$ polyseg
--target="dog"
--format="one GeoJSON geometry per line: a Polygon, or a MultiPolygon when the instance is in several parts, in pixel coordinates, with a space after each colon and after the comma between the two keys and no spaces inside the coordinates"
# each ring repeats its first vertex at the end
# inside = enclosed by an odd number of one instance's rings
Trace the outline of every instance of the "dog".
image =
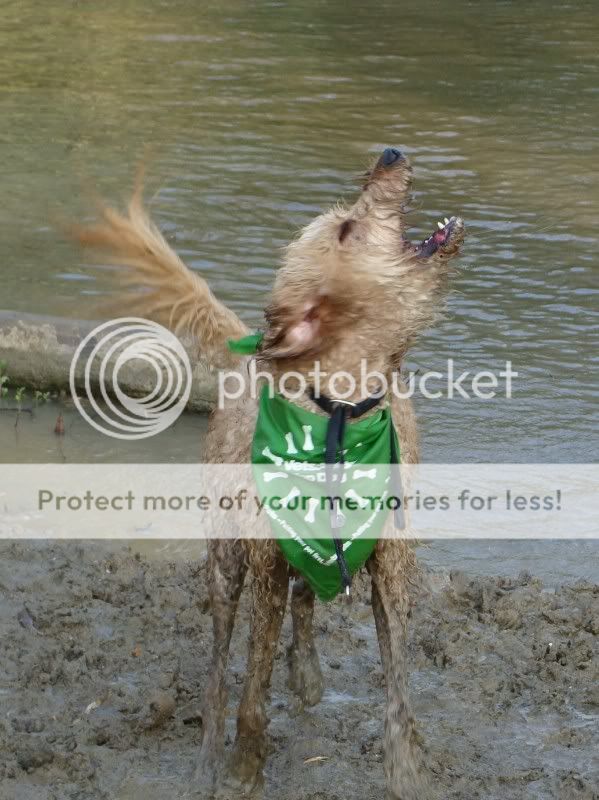
{"type": "MultiPolygon", "coordinates": [[[[368,171],[354,204],[334,207],[310,222],[288,246],[276,277],[257,354],[261,365],[277,382],[286,372],[308,377],[317,360],[325,374],[340,373],[358,378],[361,363],[386,376],[396,373],[414,339],[437,319],[450,275],[449,262],[458,252],[465,235],[461,218],[446,218],[426,240],[414,245],[406,236],[405,214],[413,177],[409,161],[399,149],[388,146],[368,171]]],[[[197,773],[197,789],[202,797],[210,797],[216,786],[228,788],[231,798],[249,795],[260,782],[267,749],[267,694],[288,596],[290,578],[294,578],[290,601],[293,624],[290,683],[300,702],[307,707],[319,702],[324,687],[312,632],[315,595],[310,583],[288,564],[276,539],[210,539],[208,546],[208,567],[214,638],[211,671],[203,705],[203,737],[197,773]],[[232,755],[227,769],[223,769],[227,659],[237,606],[247,572],[251,571],[253,596],[248,663],[232,755]]],[[[144,211],[139,184],[125,214],[104,206],[100,223],[74,229],[82,245],[100,248],[125,269],[118,273],[127,286],[143,288],[143,292],[127,296],[127,311],[151,318],[197,341],[205,359],[218,368],[246,370],[250,356],[233,353],[227,344],[251,333],[235,313],[215,298],[206,282],[179,259],[144,211]]],[[[384,732],[384,766],[389,800],[421,800],[429,794],[415,743],[415,730],[407,693],[406,640],[410,585],[417,569],[412,545],[405,537],[380,538],[365,565],[371,578],[373,610],[387,692],[384,732]]],[[[209,422],[204,459],[208,463],[249,463],[258,414],[257,399],[247,394],[214,411],[209,422]]],[[[418,462],[418,435],[411,401],[394,396],[387,398],[404,464],[418,462]]],[[[327,400],[359,405],[376,390],[376,385],[357,386],[352,394],[341,380],[327,400]]],[[[312,414],[328,415],[307,393],[293,402],[312,414]]]]}

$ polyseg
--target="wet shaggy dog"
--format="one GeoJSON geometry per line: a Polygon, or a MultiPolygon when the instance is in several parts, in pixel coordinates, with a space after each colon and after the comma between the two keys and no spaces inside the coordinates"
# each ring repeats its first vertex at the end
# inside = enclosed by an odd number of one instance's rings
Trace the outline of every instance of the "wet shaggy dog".
{"type": "MultiPolygon", "coordinates": [[[[449,260],[457,253],[464,236],[463,221],[453,216],[421,243],[413,245],[406,236],[404,215],[412,179],[408,160],[396,148],[387,148],[368,172],[357,200],[350,206],[337,206],[313,220],[287,248],[266,310],[264,335],[259,354],[260,366],[277,378],[291,371],[309,377],[317,360],[325,373],[345,372],[356,378],[356,392],[348,397],[342,380],[336,384],[338,397],[358,402],[377,389],[376,385],[360,386],[360,363],[391,378],[418,334],[436,319],[447,281],[449,260]]],[[[323,691],[321,673],[312,633],[314,594],[301,577],[292,573],[275,539],[233,539],[209,541],[209,576],[214,635],[212,665],[203,708],[204,733],[196,778],[199,797],[210,797],[215,790],[226,799],[247,796],[260,784],[267,747],[267,695],[291,579],[295,579],[291,594],[293,637],[290,653],[290,684],[303,705],[317,704],[323,691]],[[223,765],[227,659],[237,605],[247,571],[251,572],[253,599],[248,663],[233,752],[226,770],[223,765]]],[[[145,290],[128,296],[127,311],[151,318],[195,339],[212,365],[246,371],[248,357],[231,354],[226,341],[249,333],[238,317],[215,298],[205,281],[182,263],[144,212],[138,189],[125,215],[104,207],[100,224],[75,230],[82,244],[101,248],[126,269],[119,273],[127,285],[145,290]]],[[[387,700],[384,733],[384,764],[389,800],[423,800],[428,794],[415,743],[415,732],[407,695],[406,628],[415,560],[410,543],[399,538],[381,538],[366,565],[372,583],[372,604],[386,684],[387,700]]],[[[249,463],[258,402],[248,394],[212,413],[204,458],[209,463],[249,463]]],[[[409,400],[388,397],[400,444],[402,464],[418,462],[417,424],[409,400]]],[[[314,413],[323,413],[307,395],[295,402],[314,413]]]]}

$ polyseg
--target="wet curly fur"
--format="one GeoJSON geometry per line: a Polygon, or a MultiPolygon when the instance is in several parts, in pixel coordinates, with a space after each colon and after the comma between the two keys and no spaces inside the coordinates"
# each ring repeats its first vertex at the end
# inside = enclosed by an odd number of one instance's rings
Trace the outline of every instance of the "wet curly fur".
{"type": "MultiPolygon", "coordinates": [[[[404,208],[411,185],[411,170],[406,157],[389,147],[366,175],[361,192],[353,206],[337,206],[314,219],[287,248],[265,313],[266,327],[259,358],[261,368],[278,377],[289,370],[307,376],[318,359],[324,372],[344,371],[359,379],[360,361],[390,377],[419,333],[436,320],[449,273],[448,264],[463,240],[463,223],[455,218],[417,247],[405,238],[404,208]]],[[[204,702],[204,732],[195,786],[200,797],[210,797],[216,789],[225,798],[248,796],[260,783],[267,746],[266,698],[288,594],[289,578],[296,577],[290,599],[294,629],[290,651],[291,683],[300,704],[315,704],[322,695],[322,680],[312,634],[314,595],[299,576],[292,576],[274,540],[243,539],[234,541],[214,539],[209,542],[209,573],[214,632],[213,662],[204,702]],[[222,769],[226,694],[225,674],[236,608],[248,569],[252,577],[253,606],[247,674],[238,716],[236,740],[227,769],[222,769]]],[[[74,228],[74,235],[85,245],[103,249],[124,269],[118,273],[126,286],[145,290],[126,297],[127,310],[153,319],[194,338],[211,364],[245,371],[248,359],[229,353],[225,342],[248,332],[237,316],[215,298],[205,281],[184,265],[146,214],[138,187],[125,215],[104,206],[99,224],[74,228]]],[[[413,548],[404,540],[381,538],[367,565],[372,584],[372,603],[387,691],[384,751],[388,798],[395,800],[422,800],[429,795],[423,775],[408,701],[405,645],[410,586],[416,566],[413,548]]],[[[248,463],[258,405],[248,394],[212,413],[204,458],[210,463],[248,463]]],[[[392,397],[392,414],[399,436],[403,463],[418,462],[417,428],[411,402],[392,397]]],[[[319,413],[306,396],[297,402],[319,413]]],[[[335,387],[343,398],[346,387],[341,380],[335,387]]]]}

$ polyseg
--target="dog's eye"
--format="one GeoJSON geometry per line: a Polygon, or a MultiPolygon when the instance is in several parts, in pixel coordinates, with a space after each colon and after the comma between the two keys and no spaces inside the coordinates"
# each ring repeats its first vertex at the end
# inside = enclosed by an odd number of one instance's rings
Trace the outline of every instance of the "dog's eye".
{"type": "Polygon", "coordinates": [[[351,231],[355,225],[355,221],[351,219],[344,221],[341,225],[339,231],[338,238],[340,243],[342,243],[351,231]]]}

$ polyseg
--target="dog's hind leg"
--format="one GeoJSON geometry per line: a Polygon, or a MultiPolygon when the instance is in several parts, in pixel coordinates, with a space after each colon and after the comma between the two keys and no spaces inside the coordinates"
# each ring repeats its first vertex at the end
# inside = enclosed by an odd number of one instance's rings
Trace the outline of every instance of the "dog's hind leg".
{"type": "Polygon", "coordinates": [[[314,706],[321,700],[323,692],[323,680],[318,656],[314,643],[313,632],[314,592],[301,577],[294,582],[291,598],[291,611],[293,627],[293,634],[292,643],[288,651],[289,669],[290,667],[289,685],[297,697],[300,711],[304,706],[314,706]]]}
{"type": "Polygon", "coordinates": [[[213,652],[209,678],[204,697],[203,708],[203,738],[196,778],[197,788],[205,795],[214,788],[223,756],[225,715],[227,694],[226,689],[226,672],[230,643],[238,601],[242,589],[247,566],[244,544],[239,541],[214,539],[209,542],[208,551],[209,587],[213,624],[213,652]]]}
{"type": "Polygon", "coordinates": [[[225,788],[231,792],[235,798],[246,796],[262,781],[262,769],[266,755],[267,746],[266,731],[268,720],[266,709],[266,696],[269,689],[274,660],[287,600],[289,576],[287,563],[273,541],[257,541],[252,544],[253,590],[253,603],[247,675],[238,717],[236,738],[230,771],[225,788]],[[256,556],[260,563],[253,564],[256,556]]]}
{"type": "Polygon", "coordinates": [[[387,701],[384,734],[384,765],[387,784],[387,800],[427,800],[430,796],[422,769],[415,722],[410,712],[408,693],[407,652],[406,636],[409,606],[408,583],[415,568],[413,552],[409,542],[381,538],[368,566],[372,581],[372,602],[387,690],[387,701]]]}

